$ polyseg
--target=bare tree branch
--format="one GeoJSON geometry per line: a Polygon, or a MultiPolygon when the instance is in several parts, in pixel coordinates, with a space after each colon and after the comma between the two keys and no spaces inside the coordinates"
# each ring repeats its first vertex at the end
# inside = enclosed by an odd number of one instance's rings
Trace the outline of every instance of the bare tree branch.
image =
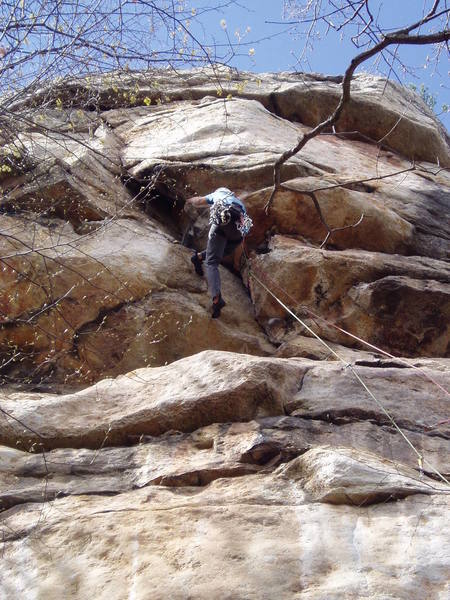
{"type": "MultiPolygon", "coordinates": [[[[342,86],[341,98],[334,112],[326,119],[320,123],[309,132],[301,137],[296,145],[292,148],[286,151],[279,157],[274,166],[273,187],[269,198],[265,206],[266,214],[268,212],[277,192],[280,188],[281,174],[281,168],[287,161],[299,152],[309,141],[317,136],[325,130],[337,123],[342,113],[345,106],[350,99],[350,89],[351,83],[355,70],[365,61],[379,53],[384,49],[393,44],[406,44],[423,45],[432,44],[445,41],[450,39],[450,30],[445,30],[430,34],[411,36],[401,30],[385,36],[383,40],[370,49],[363,52],[353,58],[344,75],[342,86]]],[[[431,18],[429,13],[426,18],[431,18]]]]}

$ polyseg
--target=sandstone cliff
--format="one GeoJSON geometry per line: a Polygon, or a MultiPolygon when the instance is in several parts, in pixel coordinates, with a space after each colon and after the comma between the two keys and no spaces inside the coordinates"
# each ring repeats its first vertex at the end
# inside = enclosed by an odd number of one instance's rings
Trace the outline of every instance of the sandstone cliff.
{"type": "Polygon", "coordinates": [[[51,91],[40,89],[11,108],[14,137],[0,181],[0,377],[0,507],[2,511],[1,598],[219,599],[447,598],[450,548],[446,524],[449,502],[449,355],[450,279],[449,258],[450,156],[447,133],[412,93],[375,77],[356,76],[352,99],[336,130],[317,137],[282,167],[282,188],[267,213],[275,159],[335,108],[340,79],[297,74],[261,75],[201,70],[182,73],[160,71],[65,81],[51,91]],[[226,305],[219,320],[211,320],[205,281],[193,273],[188,246],[201,248],[207,235],[207,213],[183,209],[186,198],[224,185],[242,194],[254,223],[244,254],[221,268],[226,305]],[[324,247],[325,221],[334,231],[324,247]],[[314,207],[311,192],[320,205],[322,217],[314,207]]]}

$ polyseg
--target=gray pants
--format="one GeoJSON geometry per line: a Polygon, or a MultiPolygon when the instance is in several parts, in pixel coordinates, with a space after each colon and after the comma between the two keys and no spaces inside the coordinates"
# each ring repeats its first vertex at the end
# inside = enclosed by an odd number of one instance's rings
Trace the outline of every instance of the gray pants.
{"type": "Polygon", "coordinates": [[[224,256],[232,254],[242,241],[242,237],[237,237],[235,227],[231,234],[234,239],[230,239],[227,235],[228,232],[226,228],[214,228],[215,230],[211,231],[208,240],[207,248],[199,254],[203,261],[205,266],[209,292],[213,298],[219,295],[221,291],[221,285],[219,269],[219,264],[224,256]]]}

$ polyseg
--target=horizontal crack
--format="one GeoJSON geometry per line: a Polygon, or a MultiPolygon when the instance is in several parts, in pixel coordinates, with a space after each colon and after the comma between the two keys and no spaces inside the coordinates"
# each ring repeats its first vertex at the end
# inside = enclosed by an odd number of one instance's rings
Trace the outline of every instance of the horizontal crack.
{"type": "MultiPolygon", "coordinates": [[[[157,486],[169,488],[182,487],[205,487],[217,479],[241,477],[261,473],[270,473],[282,463],[287,463],[303,453],[303,451],[284,451],[280,449],[275,455],[260,444],[252,449],[254,453],[250,451],[241,457],[240,461],[231,466],[220,466],[216,468],[210,468],[187,470],[183,473],[165,474],[154,478],[141,485],[137,485],[131,481],[121,489],[115,490],[85,490],[81,489],[73,493],[62,490],[54,491],[43,491],[47,481],[51,481],[52,476],[51,472],[40,480],[36,486],[36,490],[30,491],[29,489],[25,491],[26,496],[20,499],[20,492],[0,495],[0,513],[19,505],[28,503],[39,504],[50,502],[56,499],[72,496],[114,496],[129,492],[135,489],[140,489],[152,486],[157,486]]],[[[272,451],[275,447],[272,443],[271,447],[272,451]]],[[[92,472],[92,480],[96,474],[92,472]]]]}
{"type": "Polygon", "coordinates": [[[408,365],[394,361],[372,360],[356,360],[354,364],[358,366],[364,366],[372,368],[396,368],[403,369],[412,368],[412,365],[408,365]]]}
{"type": "MultiPolygon", "coordinates": [[[[307,420],[316,420],[339,426],[362,421],[366,421],[380,427],[389,427],[394,433],[396,430],[389,419],[384,417],[378,413],[361,409],[351,409],[351,411],[341,410],[330,410],[315,412],[296,414],[298,410],[294,409],[287,414],[290,416],[307,420]]],[[[415,426],[412,422],[399,419],[394,420],[400,428],[414,433],[419,433],[431,437],[438,437],[446,440],[450,439],[450,435],[436,431],[428,431],[426,426],[415,426]]]]}

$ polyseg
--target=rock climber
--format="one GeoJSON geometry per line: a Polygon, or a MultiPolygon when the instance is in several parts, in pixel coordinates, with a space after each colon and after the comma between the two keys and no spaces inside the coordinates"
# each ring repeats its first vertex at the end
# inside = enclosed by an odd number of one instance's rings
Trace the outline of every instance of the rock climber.
{"type": "Polygon", "coordinates": [[[252,226],[252,222],[242,201],[229,189],[222,187],[205,196],[195,196],[186,200],[186,204],[196,206],[210,206],[210,227],[206,249],[201,252],[195,252],[191,258],[195,271],[198,275],[203,276],[203,262],[205,267],[209,291],[212,297],[212,318],[218,318],[225,303],[221,294],[221,285],[219,269],[219,265],[223,257],[232,253],[240,245],[252,226]]]}

